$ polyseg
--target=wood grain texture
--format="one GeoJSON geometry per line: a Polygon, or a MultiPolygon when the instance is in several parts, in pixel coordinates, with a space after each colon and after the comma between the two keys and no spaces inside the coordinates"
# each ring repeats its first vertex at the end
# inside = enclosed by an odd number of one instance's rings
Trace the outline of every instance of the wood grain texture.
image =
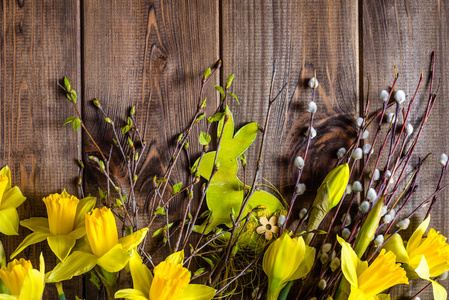
{"type": "MultiPolygon", "coordinates": [[[[286,89],[281,98],[275,105],[269,126],[261,176],[279,187],[287,187],[282,191],[287,194],[291,192],[296,178],[293,161],[297,155],[304,156],[306,142],[305,133],[310,123],[310,114],[306,112],[307,103],[312,100],[312,90],[306,85],[316,69],[319,85],[316,97],[318,112],[314,126],[317,131],[317,137],[312,140],[310,153],[302,180],[311,189],[316,189],[325,175],[335,163],[337,149],[350,143],[353,138],[353,120],[358,113],[359,86],[358,63],[358,15],[357,6],[352,6],[349,2],[271,1],[236,1],[224,0],[222,4],[222,37],[223,75],[227,76],[231,72],[236,74],[233,90],[239,97],[242,105],[233,105],[237,122],[241,124],[254,120],[263,125],[268,103],[269,89],[274,60],[277,60],[277,80],[275,86],[275,94],[286,84],[286,89]]],[[[250,170],[254,170],[259,146],[252,146],[248,153],[250,170]]],[[[307,200],[303,199],[298,204],[297,211],[305,206],[307,200]]]]}
{"type": "MultiPolygon", "coordinates": [[[[24,195],[28,198],[18,210],[21,219],[32,217],[46,217],[46,210],[42,198],[51,193],[61,192],[64,188],[71,193],[77,193],[76,184],[78,168],[74,159],[78,157],[81,151],[81,136],[68,127],[61,127],[64,121],[71,113],[71,108],[56,83],[65,75],[72,79],[73,88],[80,89],[80,18],[78,1],[8,1],[0,1],[0,100],[0,166],[10,165],[13,184],[19,186],[24,195]]],[[[23,251],[19,256],[30,258],[37,269],[40,251],[44,254],[47,271],[52,269],[57,261],[45,241],[23,251]]],[[[19,231],[20,236],[0,236],[8,256],[12,253],[21,241],[30,231],[21,227],[19,231]]],[[[68,299],[74,299],[76,294],[81,296],[83,288],[82,281],[78,278],[66,284],[68,299]]],[[[54,299],[58,296],[54,285],[48,284],[43,299],[54,299]]]]}
{"type": "MultiPolygon", "coordinates": [[[[420,73],[424,73],[423,83],[417,98],[411,117],[412,124],[417,125],[424,111],[428,98],[430,82],[431,58],[431,51],[436,50],[436,82],[435,87],[440,84],[439,96],[423,134],[416,148],[412,163],[416,164],[419,155],[423,157],[429,153],[433,153],[421,172],[418,191],[412,199],[412,203],[404,214],[410,213],[412,209],[434,192],[440,175],[439,157],[441,153],[447,152],[449,145],[445,130],[449,126],[448,113],[448,108],[445,102],[449,84],[448,79],[444,75],[449,66],[447,55],[449,50],[447,39],[449,5],[443,1],[363,1],[362,19],[363,23],[363,58],[362,65],[363,73],[370,73],[372,90],[371,97],[375,106],[380,107],[379,95],[381,90],[390,88],[394,77],[393,66],[397,67],[399,77],[397,88],[405,91],[408,100],[412,97],[418,83],[420,73]]],[[[447,234],[449,224],[447,220],[448,206],[444,199],[448,196],[447,192],[443,192],[440,197],[432,214],[431,226],[442,232],[447,234]]],[[[425,282],[421,280],[413,280],[410,285],[392,289],[393,296],[403,295],[407,297],[413,296],[418,290],[425,286],[425,282]]],[[[432,289],[430,288],[421,295],[421,299],[432,299],[432,289]]],[[[427,209],[423,213],[412,220],[414,225],[420,224],[427,209]]],[[[415,226],[410,226],[407,236],[411,234],[415,226]]],[[[443,287],[449,288],[447,280],[442,282],[443,287]]]]}
{"type": "MultiPolygon", "coordinates": [[[[111,2],[101,3],[89,0],[84,2],[84,46],[83,50],[84,84],[84,116],[88,127],[104,152],[108,153],[112,142],[112,135],[109,127],[89,100],[97,97],[120,129],[132,105],[136,105],[137,109],[136,117],[149,147],[138,172],[137,197],[141,212],[139,229],[148,225],[148,215],[144,210],[144,203],[148,194],[152,189],[152,181],[154,176],[162,177],[172,156],[177,135],[187,128],[198,106],[198,97],[202,75],[205,68],[213,66],[218,59],[218,1],[165,1],[111,2]]],[[[117,180],[126,186],[126,170],[116,151],[112,158],[112,171],[117,180]]],[[[174,173],[171,184],[181,181],[186,182],[185,162],[181,161],[174,173]]],[[[211,86],[207,89],[205,96],[209,99],[207,113],[213,113],[217,95],[211,86]]],[[[173,219],[179,221],[184,204],[180,198],[172,204],[173,219]]],[[[190,142],[191,151],[195,153],[200,149],[197,140],[199,132],[197,127],[190,142]]],[[[83,153],[97,152],[86,137],[83,153]]],[[[160,239],[152,239],[148,251],[152,251],[160,239]]],[[[89,177],[104,181],[95,170],[89,177]]],[[[88,185],[89,192],[97,194],[95,185],[88,185]]],[[[218,84],[218,76],[210,83],[218,84]]],[[[154,225],[153,231],[164,225],[154,225]]],[[[155,256],[156,262],[161,259],[155,256]]],[[[159,223],[165,222],[162,218],[159,223]]]]}

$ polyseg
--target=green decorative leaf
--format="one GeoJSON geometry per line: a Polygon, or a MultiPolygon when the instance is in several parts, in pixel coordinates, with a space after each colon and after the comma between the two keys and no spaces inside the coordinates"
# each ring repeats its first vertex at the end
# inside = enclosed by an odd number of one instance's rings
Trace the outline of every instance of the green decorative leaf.
{"type": "Polygon", "coordinates": [[[116,203],[118,207],[122,208],[123,206],[123,204],[122,200],[121,200],[117,198],[116,199],[116,203]]]}
{"type": "Polygon", "coordinates": [[[219,92],[221,96],[221,100],[224,100],[225,96],[225,93],[222,87],[220,86],[214,85],[215,89],[219,92]]]}
{"type": "Polygon", "coordinates": [[[163,207],[159,206],[158,207],[154,213],[154,214],[159,215],[166,215],[166,213],[163,207]]]}
{"type": "Polygon", "coordinates": [[[214,116],[208,118],[208,122],[210,123],[214,122],[218,122],[219,121],[223,118],[224,114],[223,112],[218,112],[214,114],[214,116]]]}
{"type": "Polygon", "coordinates": [[[212,69],[208,68],[204,71],[204,75],[203,78],[206,79],[207,79],[210,74],[211,74],[211,70],[212,69]]]}
{"type": "MultiPolygon", "coordinates": [[[[232,212],[236,218],[240,210],[244,194],[244,185],[237,176],[238,170],[238,159],[249,147],[255,139],[258,131],[258,127],[257,123],[250,123],[244,126],[234,134],[234,122],[232,114],[228,107],[226,107],[225,114],[229,116],[226,126],[223,126],[225,118],[222,118],[218,125],[217,132],[217,136],[220,136],[223,129],[223,132],[221,145],[217,160],[220,161],[220,168],[215,174],[209,186],[206,196],[207,205],[210,212],[210,223],[205,232],[206,234],[219,225],[224,224],[229,227],[232,227],[232,222],[230,216],[232,212]],[[225,199],[222,195],[226,195],[225,199]]],[[[257,191],[252,195],[244,212],[244,216],[254,208],[263,205],[269,213],[273,213],[283,208],[282,204],[276,197],[269,193],[264,191],[257,191]]],[[[201,176],[207,180],[210,178],[214,164],[215,156],[215,151],[204,154],[199,169],[201,176]]],[[[195,232],[203,233],[206,223],[200,226],[195,226],[195,232]]],[[[256,234],[251,237],[255,242],[260,236],[256,234]]],[[[194,165],[199,165],[197,161],[194,165]]]]}
{"type": "Polygon", "coordinates": [[[101,290],[102,289],[102,285],[101,281],[97,276],[94,271],[90,271],[90,281],[96,286],[98,290],[101,290]]]}
{"type": "Polygon", "coordinates": [[[81,125],[81,120],[79,118],[75,118],[72,123],[72,126],[75,131],[78,131],[81,125]]]}
{"type": "Polygon", "coordinates": [[[76,119],[73,117],[68,117],[63,124],[63,126],[68,124],[74,121],[76,119]]]}
{"type": "Polygon", "coordinates": [[[199,138],[199,143],[202,145],[207,145],[209,144],[211,140],[211,136],[208,134],[204,132],[201,132],[199,138]]]}
{"type": "Polygon", "coordinates": [[[194,276],[197,277],[204,273],[205,272],[205,268],[202,268],[198,269],[198,270],[194,272],[194,276]]]}
{"type": "Polygon", "coordinates": [[[229,89],[232,83],[235,76],[236,75],[232,74],[228,77],[226,85],[226,89],[229,89]]]}
{"type": "Polygon", "coordinates": [[[172,194],[176,194],[179,193],[180,189],[181,191],[182,186],[182,182],[180,182],[178,183],[174,185],[173,184],[173,189],[172,194]]]}
{"type": "Polygon", "coordinates": [[[240,103],[237,97],[234,93],[230,93],[229,91],[228,95],[232,96],[237,102],[240,106],[240,103]]]}
{"type": "Polygon", "coordinates": [[[205,115],[203,112],[200,116],[199,115],[195,121],[195,123],[199,122],[201,120],[205,117],[205,115]]]}

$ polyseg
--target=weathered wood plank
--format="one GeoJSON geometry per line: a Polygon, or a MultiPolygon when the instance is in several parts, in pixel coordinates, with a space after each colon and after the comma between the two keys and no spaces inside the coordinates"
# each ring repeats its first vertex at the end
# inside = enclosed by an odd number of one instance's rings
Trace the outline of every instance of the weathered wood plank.
{"type": "MultiPolygon", "coordinates": [[[[83,114],[88,127],[104,152],[109,153],[113,138],[109,125],[104,122],[102,117],[89,101],[96,96],[116,123],[119,131],[133,103],[137,107],[136,118],[145,136],[149,150],[144,153],[144,159],[138,172],[137,197],[142,214],[139,220],[139,228],[147,226],[148,216],[143,209],[146,196],[152,189],[152,180],[154,175],[162,176],[168,163],[172,157],[177,135],[185,129],[196,111],[202,74],[205,68],[212,67],[218,58],[218,1],[175,1],[102,2],[88,0],[84,2],[84,53],[84,105],[83,114]]],[[[125,184],[126,168],[119,159],[119,152],[114,152],[112,160],[112,171],[119,182],[125,184]]],[[[181,181],[186,182],[186,170],[179,167],[175,171],[171,184],[181,181]]],[[[208,113],[213,111],[217,95],[210,86],[205,95],[209,98],[208,113]]],[[[173,218],[179,221],[183,204],[178,200],[172,203],[173,218]]],[[[85,137],[84,154],[96,152],[95,146],[85,137]]],[[[190,147],[194,152],[200,150],[196,137],[190,140],[190,147]]],[[[88,184],[89,192],[96,194],[96,186],[88,184]]],[[[97,172],[93,170],[91,177],[103,181],[97,172]]],[[[153,251],[158,240],[151,243],[153,251]]],[[[211,83],[215,84],[219,81],[217,76],[211,83]]],[[[199,132],[196,128],[194,136],[198,136],[199,132]]],[[[125,138],[121,138],[122,142],[127,143],[125,138]]]]}
{"type": "MultiPolygon", "coordinates": [[[[74,88],[80,89],[80,26],[79,1],[5,1],[0,1],[0,38],[0,100],[0,166],[9,165],[12,171],[13,183],[20,187],[27,200],[18,210],[21,219],[46,215],[45,205],[41,200],[50,193],[60,192],[65,188],[69,192],[77,194],[76,179],[79,170],[74,159],[80,155],[81,136],[68,127],[62,127],[65,118],[71,114],[71,108],[66,102],[56,82],[65,75],[71,78],[74,88]]],[[[47,271],[52,269],[56,262],[55,256],[44,242],[28,248],[18,256],[30,258],[34,266],[38,266],[40,252],[44,253],[47,271]]],[[[30,231],[21,227],[19,231],[20,236],[1,237],[8,256],[17,247],[19,243],[30,231]]],[[[74,299],[76,294],[82,296],[83,285],[81,279],[76,279],[65,285],[68,299],[74,299]]],[[[48,284],[43,299],[54,299],[58,296],[54,285],[48,284]]]]}
{"type": "MultiPolygon", "coordinates": [[[[269,126],[261,176],[282,189],[283,194],[289,199],[296,179],[297,172],[294,168],[293,161],[297,155],[304,156],[306,140],[304,135],[310,123],[310,114],[306,113],[307,103],[312,100],[312,90],[307,86],[308,80],[313,76],[315,68],[319,84],[316,100],[318,109],[314,125],[317,131],[317,137],[313,139],[302,180],[310,190],[316,190],[327,172],[335,165],[337,149],[353,141],[353,121],[358,114],[359,104],[359,53],[358,8],[354,3],[339,1],[239,1],[223,0],[222,5],[222,35],[223,77],[236,73],[232,91],[238,95],[242,105],[232,104],[237,124],[253,121],[263,124],[268,104],[269,87],[272,73],[273,61],[277,60],[277,81],[275,85],[275,94],[279,91],[283,85],[287,84],[286,92],[274,107],[271,122],[269,126]]],[[[256,163],[259,146],[253,146],[248,152],[249,170],[252,178],[256,163]]],[[[313,192],[299,199],[294,210],[294,217],[302,207],[308,207],[314,196],[313,192]]],[[[260,137],[255,143],[260,143],[260,137]]]]}
{"type": "MultiPolygon", "coordinates": [[[[439,156],[449,148],[449,142],[444,131],[449,124],[447,116],[447,106],[444,102],[448,91],[448,81],[444,74],[449,65],[447,58],[449,49],[446,42],[447,38],[449,6],[445,2],[435,1],[363,1],[362,13],[363,25],[363,60],[361,64],[364,73],[370,73],[372,90],[371,97],[374,106],[379,107],[379,96],[381,89],[388,89],[391,85],[394,78],[393,66],[397,67],[399,78],[396,87],[405,91],[408,100],[412,97],[417,85],[421,72],[424,72],[424,79],[411,116],[411,123],[416,126],[427,104],[430,82],[431,51],[436,50],[436,81],[434,89],[440,84],[439,96],[427,126],[415,151],[415,155],[412,159],[412,163],[416,163],[419,155],[423,157],[428,153],[433,153],[422,170],[418,183],[419,187],[408,210],[404,212],[404,218],[416,206],[434,192],[440,175],[439,156]]],[[[448,194],[443,192],[433,212],[431,225],[436,229],[447,235],[448,226],[447,215],[449,207],[444,199],[448,194]]],[[[421,280],[412,280],[409,286],[402,286],[392,290],[393,296],[404,295],[408,298],[412,296],[427,283],[421,280]]],[[[419,217],[414,218],[407,234],[407,238],[421,221],[427,209],[419,217]]],[[[432,289],[430,288],[420,295],[421,299],[432,298],[432,289]]],[[[443,280],[442,285],[448,288],[448,282],[443,280]]]]}

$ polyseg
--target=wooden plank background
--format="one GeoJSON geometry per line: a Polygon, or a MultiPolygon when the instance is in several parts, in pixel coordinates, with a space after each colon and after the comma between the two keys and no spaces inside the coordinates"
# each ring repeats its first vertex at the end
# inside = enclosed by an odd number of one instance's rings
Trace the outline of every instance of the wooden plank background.
{"type": "MultiPolygon", "coordinates": [[[[80,97],[79,103],[85,121],[102,148],[109,150],[112,136],[105,133],[106,125],[90,101],[97,96],[117,122],[124,120],[131,105],[138,106],[137,116],[150,146],[139,174],[138,189],[140,204],[151,187],[151,178],[156,174],[161,175],[169,159],[175,136],[185,128],[196,109],[200,80],[203,70],[222,58],[224,65],[214,83],[222,82],[231,72],[236,75],[232,89],[239,97],[241,105],[231,104],[239,126],[252,120],[262,123],[268,104],[268,91],[274,59],[278,67],[276,90],[287,84],[283,97],[275,106],[261,175],[288,195],[293,184],[292,160],[305,146],[301,143],[308,117],[302,112],[312,93],[305,87],[315,68],[320,84],[317,95],[319,113],[315,124],[318,134],[312,145],[313,149],[304,179],[308,187],[315,188],[335,157],[336,150],[350,142],[353,122],[359,114],[366,89],[365,73],[370,73],[372,91],[371,98],[376,103],[380,91],[391,85],[394,64],[400,74],[398,86],[409,94],[413,92],[421,72],[428,78],[431,50],[437,50],[436,78],[440,80],[440,96],[417,152],[422,155],[432,152],[433,156],[423,172],[419,192],[413,199],[415,204],[433,192],[434,187],[426,182],[436,182],[439,175],[435,173],[439,154],[449,150],[449,142],[444,131],[449,125],[448,108],[445,104],[449,81],[444,74],[449,69],[448,24],[449,5],[444,1],[404,1],[396,0],[374,1],[344,1],[192,0],[186,1],[150,0],[128,1],[95,1],[91,0],[51,1],[2,0],[0,7],[0,125],[0,165],[10,165],[14,184],[20,187],[28,199],[19,209],[21,218],[46,215],[42,197],[65,188],[75,194],[78,168],[74,160],[96,150],[85,136],[61,125],[73,112],[56,85],[58,79],[68,76],[80,97]]],[[[92,300],[94,291],[87,279],[78,278],[67,285],[68,299],[74,299],[75,294],[92,300]]],[[[445,201],[440,201],[431,224],[447,235],[449,227],[446,217],[449,207],[445,201]]],[[[392,293],[410,296],[423,286],[424,282],[413,282],[409,288],[394,289],[392,293]]],[[[42,243],[25,250],[24,255],[37,258],[39,252],[49,253],[49,248],[42,243]]],[[[0,236],[9,254],[19,244],[19,238],[0,236]]],[[[426,92],[424,88],[412,118],[416,119],[422,111],[426,92]]],[[[250,170],[254,169],[257,149],[253,146],[248,153],[250,170]]],[[[123,166],[113,164],[113,172],[119,180],[125,177],[123,166]]],[[[54,299],[56,290],[49,284],[44,299],[54,299]]],[[[205,91],[209,100],[218,100],[212,89],[205,91]]],[[[85,185],[87,192],[95,193],[96,186],[85,185]]],[[[432,297],[430,288],[421,298],[432,297]]],[[[183,180],[180,169],[174,180],[183,180]]],[[[91,172],[86,179],[95,178],[95,172],[91,172]]],[[[20,235],[30,233],[21,227],[20,235]]],[[[49,260],[48,268],[56,262],[49,260]]]]}

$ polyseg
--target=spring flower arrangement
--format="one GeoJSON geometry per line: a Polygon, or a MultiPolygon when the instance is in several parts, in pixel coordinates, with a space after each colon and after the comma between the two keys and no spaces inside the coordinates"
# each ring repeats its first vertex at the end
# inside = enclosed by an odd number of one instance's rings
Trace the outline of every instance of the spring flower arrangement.
{"type": "MultiPolygon", "coordinates": [[[[414,106],[423,76],[410,96],[396,87],[398,80],[396,71],[390,89],[381,91],[379,100],[367,100],[363,115],[356,120],[357,134],[348,149],[342,148],[335,154],[338,160],[321,183],[312,202],[304,208],[302,198],[307,188],[301,179],[312,139],[321,133],[312,126],[319,103],[315,93],[319,84],[315,75],[308,83],[311,92],[306,114],[310,114],[310,122],[305,135],[306,146],[303,154],[293,159],[297,174],[293,193],[289,200],[263,190],[259,174],[272,108],[284,90],[274,92],[275,66],[264,126],[252,122],[236,129],[230,101],[239,99],[231,90],[234,74],[229,77],[223,86],[215,86],[221,100],[213,115],[205,115],[205,107],[209,104],[203,95],[204,89],[221,65],[219,60],[213,69],[207,68],[202,79],[197,111],[184,131],[177,137],[172,156],[163,174],[156,174],[152,179],[153,189],[145,201],[136,197],[137,172],[148,147],[136,121],[137,107],[131,107],[125,123],[119,124],[111,118],[98,99],[92,100],[113,133],[112,150],[105,152],[92,137],[77,108],[77,94],[66,77],[62,87],[76,114],[65,121],[76,130],[83,128],[98,152],[79,160],[81,171],[87,163],[104,178],[104,183],[98,182],[98,197],[86,196],[83,187],[83,176],[79,177],[79,191],[64,191],[43,198],[48,216],[20,220],[16,209],[25,199],[18,187],[12,186],[10,172],[7,166],[0,170],[0,232],[5,235],[17,235],[19,224],[32,231],[8,257],[11,261],[7,264],[4,249],[0,246],[0,299],[41,299],[45,285],[56,284],[61,299],[65,299],[63,284],[75,276],[88,275],[99,289],[103,289],[109,299],[211,299],[242,297],[248,299],[390,299],[389,293],[395,286],[408,284],[412,280],[420,280],[433,290],[434,299],[447,300],[447,293],[440,283],[449,272],[449,247],[444,236],[428,226],[439,195],[447,186],[442,183],[449,163],[447,155],[441,154],[441,176],[434,193],[415,207],[409,208],[409,201],[416,191],[420,171],[425,159],[412,155],[438,97],[433,89],[434,73],[432,69],[425,112],[417,125],[409,118],[414,106]],[[57,266],[45,273],[43,256],[40,257],[40,270],[33,269],[30,261],[18,257],[25,248],[45,241],[58,260],[57,266]],[[187,182],[174,183],[171,178],[182,152],[189,153],[190,143],[200,143],[202,150],[186,168],[187,182]],[[258,134],[262,135],[255,173],[248,179],[246,150],[253,144],[258,134]],[[117,151],[126,166],[126,184],[112,176],[110,161],[112,151],[117,151]],[[414,216],[424,216],[410,237],[405,232],[414,216]],[[158,248],[149,250],[146,246],[150,239],[158,239],[158,248]],[[182,208],[169,205],[175,198],[182,199],[182,208]],[[183,211],[181,220],[174,217],[174,210],[183,211]],[[120,274],[128,274],[125,280],[118,280],[120,274]],[[195,127],[199,127],[200,135],[195,137],[195,127]]],[[[418,300],[421,290],[412,298],[418,300]]]]}

